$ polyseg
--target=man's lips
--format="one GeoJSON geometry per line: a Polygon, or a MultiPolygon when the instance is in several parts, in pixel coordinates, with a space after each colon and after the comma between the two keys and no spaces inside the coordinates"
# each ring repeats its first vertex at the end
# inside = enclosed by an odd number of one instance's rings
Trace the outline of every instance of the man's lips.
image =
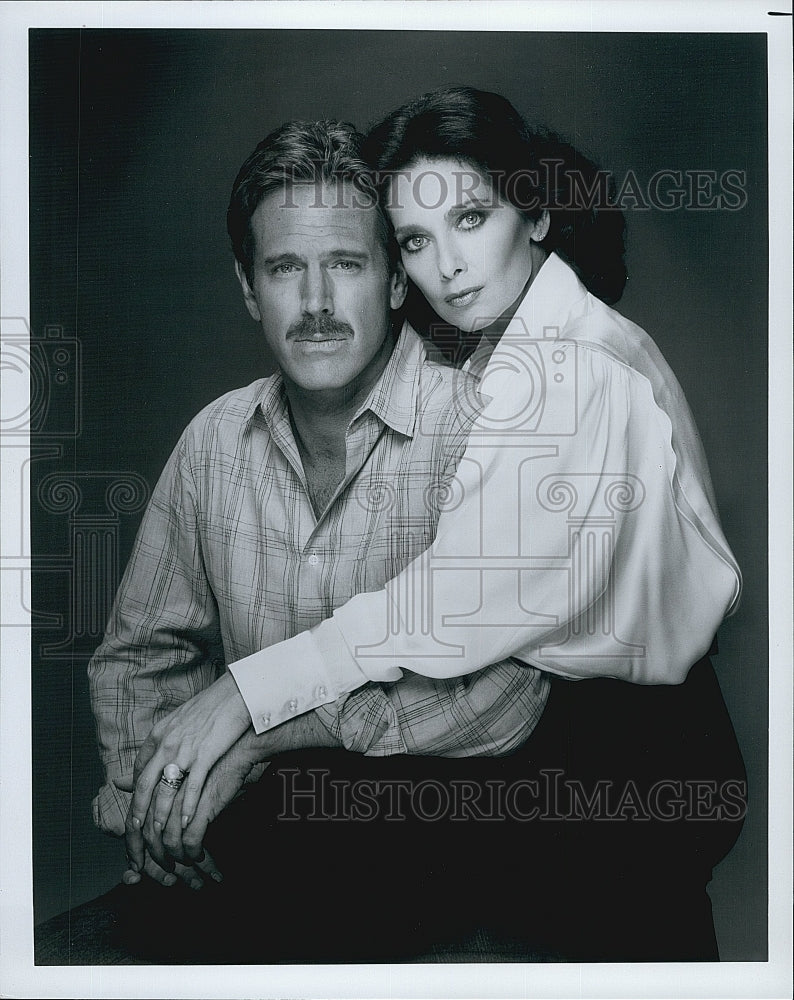
{"type": "Polygon", "coordinates": [[[446,296],[444,301],[449,305],[453,307],[465,307],[475,300],[483,286],[475,286],[457,293],[446,296]]]}
{"type": "Polygon", "coordinates": [[[315,343],[338,342],[347,340],[352,338],[345,335],[326,335],[318,336],[301,336],[293,338],[295,342],[302,343],[315,343]]]}

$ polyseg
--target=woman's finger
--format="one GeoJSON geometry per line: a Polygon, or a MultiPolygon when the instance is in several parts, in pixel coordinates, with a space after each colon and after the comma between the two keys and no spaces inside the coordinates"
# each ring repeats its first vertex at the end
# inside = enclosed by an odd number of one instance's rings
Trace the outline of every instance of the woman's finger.
{"type": "Polygon", "coordinates": [[[203,845],[203,841],[207,828],[209,822],[205,811],[200,809],[197,814],[182,833],[182,842],[187,856],[192,859],[194,863],[203,856],[205,850],[203,845]]]}
{"type": "Polygon", "coordinates": [[[139,830],[143,825],[150,807],[152,797],[158,785],[165,763],[160,758],[159,754],[155,754],[137,778],[131,803],[132,825],[139,830]]]}
{"type": "Polygon", "coordinates": [[[145,846],[142,828],[134,824],[131,808],[129,808],[125,822],[125,836],[127,856],[131,868],[138,872],[142,871],[144,867],[145,853],[145,846]]]}
{"type": "Polygon", "coordinates": [[[181,803],[181,821],[183,829],[187,827],[194,815],[209,771],[207,766],[197,762],[186,779],[184,786],[184,796],[181,803]]]}
{"type": "Polygon", "coordinates": [[[184,781],[187,776],[187,772],[176,764],[170,763],[165,766],[156,790],[153,795],[150,810],[152,810],[155,827],[160,833],[167,824],[175,801],[184,781]]]}
{"type": "Polygon", "coordinates": [[[136,783],[141,773],[149,762],[156,751],[158,747],[158,741],[151,732],[146,738],[139,749],[134,765],[133,778],[134,783],[136,783]]]}

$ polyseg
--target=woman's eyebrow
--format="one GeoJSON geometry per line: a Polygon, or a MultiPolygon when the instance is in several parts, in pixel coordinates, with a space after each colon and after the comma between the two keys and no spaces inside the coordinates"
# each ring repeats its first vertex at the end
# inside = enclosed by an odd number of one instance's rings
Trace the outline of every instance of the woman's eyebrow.
{"type": "MultiPolygon", "coordinates": [[[[499,206],[492,200],[488,201],[471,196],[464,201],[450,207],[444,214],[444,218],[448,220],[453,216],[461,212],[474,209],[491,210],[499,206]]],[[[395,238],[399,239],[407,233],[423,233],[423,228],[421,224],[410,224],[395,228],[394,232],[395,238]]]]}
{"type": "Polygon", "coordinates": [[[489,210],[497,206],[492,198],[489,202],[474,196],[467,196],[466,200],[450,207],[445,213],[445,218],[449,218],[458,212],[474,209],[482,209],[489,210]]]}
{"type": "Polygon", "coordinates": [[[423,231],[423,227],[420,225],[404,225],[394,229],[394,235],[397,240],[407,233],[419,233],[423,231]]]}

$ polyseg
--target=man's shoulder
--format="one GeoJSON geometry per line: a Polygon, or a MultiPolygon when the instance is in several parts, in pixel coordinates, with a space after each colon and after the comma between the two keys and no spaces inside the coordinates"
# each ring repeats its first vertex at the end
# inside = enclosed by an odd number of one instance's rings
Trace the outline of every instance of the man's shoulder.
{"type": "Polygon", "coordinates": [[[202,408],[190,421],[185,431],[185,437],[193,440],[204,439],[209,435],[219,432],[234,434],[246,426],[261,400],[273,376],[269,378],[260,378],[246,386],[234,389],[220,396],[202,408]]]}
{"type": "Polygon", "coordinates": [[[479,392],[479,380],[468,372],[439,360],[424,357],[420,371],[420,389],[417,412],[423,427],[427,427],[435,423],[451,432],[468,429],[483,407],[484,401],[479,392]]]}

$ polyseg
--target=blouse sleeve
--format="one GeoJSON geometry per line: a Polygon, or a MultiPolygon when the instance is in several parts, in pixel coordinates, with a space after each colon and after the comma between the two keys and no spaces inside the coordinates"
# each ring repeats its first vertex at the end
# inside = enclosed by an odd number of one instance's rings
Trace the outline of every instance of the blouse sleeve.
{"type": "Polygon", "coordinates": [[[395,681],[405,669],[430,677],[458,677],[510,656],[568,678],[608,676],[643,684],[678,684],[709,647],[721,620],[738,601],[739,573],[717,521],[704,519],[702,498],[711,488],[686,476],[682,486],[671,421],[657,402],[649,379],[608,353],[574,341],[556,341],[557,363],[539,391],[525,373],[507,367],[489,376],[481,388],[491,397],[479,417],[442,506],[435,543],[382,590],[356,596],[314,629],[230,665],[258,732],[371,681],[395,681]]]}

